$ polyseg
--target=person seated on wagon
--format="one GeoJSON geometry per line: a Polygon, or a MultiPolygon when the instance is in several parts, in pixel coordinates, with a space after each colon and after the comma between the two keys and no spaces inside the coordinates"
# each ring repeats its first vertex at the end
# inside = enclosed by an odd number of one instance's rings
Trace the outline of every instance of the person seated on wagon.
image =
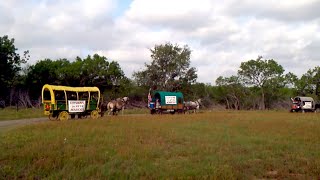
{"type": "Polygon", "coordinates": [[[157,109],[161,107],[160,104],[159,99],[156,99],[156,109],[157,109]]]}

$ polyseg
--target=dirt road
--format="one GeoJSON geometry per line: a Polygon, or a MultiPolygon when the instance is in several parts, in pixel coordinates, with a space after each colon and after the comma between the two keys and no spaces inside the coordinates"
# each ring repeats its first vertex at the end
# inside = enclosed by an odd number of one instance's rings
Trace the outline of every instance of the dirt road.
{"type": "Polygon", "coordinates": [[[16,127],[25,125],[32,124],[43,121],[48,121],[48,118],[34,118],[30,119],[26,119],[12,120],[0,121],[0,132],[2,132],[16,127]]]}
{"type": "MultiPolygon", "coordinates": [[[[48,121],[50,120],[46,117],[41,117],[43,118],[34,118],[28,119],[10,120],[0,121],[0,133],[11,129],[25,125],[33,124],[35,123],[48,121]]],[[[147,114],[125,114],[120,116],[141,116],[141,115],[145,116],[147,114]]]]}

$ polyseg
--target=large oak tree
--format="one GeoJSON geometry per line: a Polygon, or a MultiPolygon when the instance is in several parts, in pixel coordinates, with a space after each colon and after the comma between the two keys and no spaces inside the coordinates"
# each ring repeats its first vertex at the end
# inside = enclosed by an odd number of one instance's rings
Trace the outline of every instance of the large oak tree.
{"type": "Polygon", "coordinates": [[[9,95],[10,90],[14,85],[21,70],[21,64],[26,63],[29,57],[28,52],[29,51],[25,51],[23,56],[21,57],[17,51],[19,50],[15,47],[15,41],[13,38],[11,39],[6,35],[2,37],[0,37],[0,89],[0,100],[6,100],[9,95]]]}
{"type": "Polygon", "coordinates": [[[138,84],[144,86],[150,87],[153,89],[171,91],[177,91],[195,82],[197,78],[196,70],[194,67],[190,67],[190,60],[191,52],[190,48],[186,45],[182,47],[176,44],[167,43],[165,44],[157,45],[152,49],[150,49],[151,53],[151,57],[152,61],[151,64],[145,64],[146,69],[141,71],[135,72],[133,76],[138,84]]]}
{"type": "Polygon", "coordinates": [[[278,64],[275,60],[271,59],[267,60],[263,60],[261,56],[260,56],[255,60],[251,60],[244,62],[241,63],[239,72],[238,73],[243,80],[245,84],[256,87],[260,89],[261,97],[259,109],[265,109],[265,91],[268,86],[269,82],[273,82],[277,79],[282,77],[284,70],[282,66],[278,64]]]}

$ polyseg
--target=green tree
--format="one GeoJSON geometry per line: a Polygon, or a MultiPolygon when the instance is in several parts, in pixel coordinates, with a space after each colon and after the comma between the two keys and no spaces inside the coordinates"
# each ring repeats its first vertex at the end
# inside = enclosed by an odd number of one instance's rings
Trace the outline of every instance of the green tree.
{"type": "Polygon", "coordinates": [[[320,93],[320,67],[318,66],[312,69],[309,69],[306,73],[301,76],[301,78],[295,81],[295,85],[297,90],[297,94],[299,95],[308,96],[312,96],[319,99],[320,93]]]}
{"type": "Polygon", "coordinates": [[[190,67],[190,58],[191,52],[190,48],[186,45],[182,47],[169,43],[157,45],[152,49],[150,49],[152,61],[151,64],[145,64],[146,69],[142,71],[135,72],[133,76],[138,84],[139,85],[150,87],[154,89],[158,89],[170,91],[174,91],[181,90],[181,86],[187,86],[195,82],[197,78],[196,70],[194,67],[190,67]]]}
{"type": "Polygon", "coordinates": [[[30,66],[27,70],[26,84],[27,84],[33,98],[39,97],[41,89],[44,84],[50,84],[72,86],[76,87],[81,86],[96,86],[100,88],[101,92],[107,91],[110,96],[114,97],[130,92],[130,82],[125,76],[120,66],[117,62],[113,61],[109,62],[106,57],[95,54],[92,56],[88,55],[87,57],[83,59],[78,56],[75,61],[71,62],[66,59],[59,59],[54,61],[49,59],[39,61],[35,64],[30,66]]]}
{"type": "Polygon", "coordinates": [[[6,35],[2,37],[0,37],[0,89],[0,99],[6,99],[7,96],[8,98],[10,87],[11,89],[14,85],[15,81],[18,77],[21,70],[21,65],[27,61],[29,57],[28,53],[30,52],[26,51],[25,50],[23,57],[20,56],[17,52],[18,49],[14,46],[15,41],[13,38],[11,39],[6,35]]]}
{"type": "Polygon", "coordinates": [[[44,84],[63,85],[61,84],[66,85],[60,80],[65,77],[61,72],[61,68],[68,67],[69,67],[70,63],[67,59],[59,59],[57,60],[46,59],[38,61],[35,65],[30,65],[26,70],[26,87],[29,91],[32,99],[37,99],[40,95],[42,87],[44,84]]]}
{"type": "Polygon", "coordinates": [[[239,69],[238,73],[242,78],[245,84],[246,84],[250,86],[254,86],[260,89],[261,97],[259,108],[260,109],[265,109],[265,91],[268,86],[268,82],[274,79],[279,78],[283,75],[284,70],[282,66],[278,64],[275,60],[272,59],[268,60],[263,60],[261,56],[260,56],[255,60],[250,60],[246,62],[242,62],[240,66],[240,71],[239,69]]]}
{"type": "Polygon", "coordinates": [[[216,83],[218,87],[224,102],[225,102],[228,109],[233,108],[231,109],[241,110],[243,105],[242,105],[245,101],[244,97],[246,96],[246,90],[244,86],[242,84],[239,77],[238,76],[224,77],[221,76],[217,78],[216,83]]]}
{"type": "MultiPolygon", "coordinates": [[[[107,90],[112,93],[116,95],[120,93],[121,82],[125,82],[126,78],[118,62],[114,61],[109,62],[107,58],[103,56],[99,56],[97,53],[92,56],[88,55],[85,59],[77,58],[76,62],[71,64],[72,66],[76,63],[81,64],[80,68],[77,73],[76,70],[71,73],[75,76],[75,74],[79,75],[80,79],[80,86],[95,86],[99,87],[101,91],[107,90]]],[[[79,68],[77,64],[74,68],[79,68]]]]}

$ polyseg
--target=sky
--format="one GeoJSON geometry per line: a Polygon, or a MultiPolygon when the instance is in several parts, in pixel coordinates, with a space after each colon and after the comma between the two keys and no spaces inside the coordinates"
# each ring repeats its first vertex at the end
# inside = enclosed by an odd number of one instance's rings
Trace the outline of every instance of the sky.
{"type": "Polygon", "coordinates": [[[154,0],[31,0],[27,1],[13,0],[2,0],[0,4],[0,36],[7,35],[15,40],[15,45],[20,51],[29,50],[31,58],[27,63],[34,64],[39,60],[46,58],[55,59],[66,58],[72,61],[76,56],[85,57],[96,53],[119,63],[126,76],[131,78],[133,72],[145,70],[145,63],[152,63],[150,49],[157,45],[164,44],[168,42],[181,46],[188,45],[192,51],[191,56],[191,67],[197,68],[198,82],[213,84],[218,77],[236,75],[241,62],[247,61],[261,56],[265,59],[274,59],[287,71],[300,76],[309,69],[319,66],[320,62],[320,0],[259,0],[154,0]]]}

